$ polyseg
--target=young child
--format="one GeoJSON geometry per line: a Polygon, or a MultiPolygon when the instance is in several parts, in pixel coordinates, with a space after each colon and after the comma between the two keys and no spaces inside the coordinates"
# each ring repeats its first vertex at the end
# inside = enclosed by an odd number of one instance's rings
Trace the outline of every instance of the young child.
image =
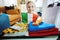
{"type": "Polygon", "coordinates": [[[42,22],[42,18],[36,13],[38,12],[35,12],[35,5],[32,1],[28,1],[27,5],[28,17],[28,24],[31,22],[33,22],[33,25],[40,25],[38,24],[42,22]]]}

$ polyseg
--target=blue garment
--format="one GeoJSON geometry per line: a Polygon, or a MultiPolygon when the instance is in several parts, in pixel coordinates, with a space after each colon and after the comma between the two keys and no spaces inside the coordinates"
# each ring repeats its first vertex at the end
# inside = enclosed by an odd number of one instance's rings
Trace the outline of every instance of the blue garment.
{"type": "Polygon", "coordinates": [[[10,27],[10,23],[8,15],[3,13],[4,14],[0,14],[0,32],[1,34],[3,30],[10,27]]]}
{"type": "Polygon", "coordinates": [[[33,31],[44,30],[52,28],[55,28],[55,25],[53,24],[48,24],[44,22],[41,23],[37,26],[32,25],[33,22],[30,22],[29,26],[28,30],[29,28],[29,31],[33,31]]]}

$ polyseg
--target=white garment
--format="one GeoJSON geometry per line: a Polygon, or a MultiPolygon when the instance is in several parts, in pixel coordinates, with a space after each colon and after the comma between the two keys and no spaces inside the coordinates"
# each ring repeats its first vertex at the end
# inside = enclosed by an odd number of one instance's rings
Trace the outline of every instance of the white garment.
{"type": "Polygon", "coordinates": [[[28,13],[28,25],[31,21],[32,23],[33,15],[33,14],[28,13]]]}

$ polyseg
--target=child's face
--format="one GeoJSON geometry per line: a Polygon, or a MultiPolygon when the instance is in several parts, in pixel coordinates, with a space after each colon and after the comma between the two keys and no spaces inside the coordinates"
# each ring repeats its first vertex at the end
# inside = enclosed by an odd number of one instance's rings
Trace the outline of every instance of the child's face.
{"type": "Polygon", "coordinates": [[[34,11],[35,8],[33,3],[29,3],[28,5],[27,3],[27,10],[30,14],[33,10],[34,11]]]}

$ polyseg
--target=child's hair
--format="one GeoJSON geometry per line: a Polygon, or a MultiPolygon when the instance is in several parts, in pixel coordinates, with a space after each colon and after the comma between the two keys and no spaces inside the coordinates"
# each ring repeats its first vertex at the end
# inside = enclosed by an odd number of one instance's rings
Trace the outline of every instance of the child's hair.
{"type": "Polygon", "coordinates": [[[32,3],[34,3],[32,1],[28,1],[27,4],[32,3]]]}
{"type": "Polygon", "coordinates": [[[30,3],[33,3],[34,7],[35,6],[34,2],[30,1],[29,2],[28,0],[27,5],[30,3]]]}

